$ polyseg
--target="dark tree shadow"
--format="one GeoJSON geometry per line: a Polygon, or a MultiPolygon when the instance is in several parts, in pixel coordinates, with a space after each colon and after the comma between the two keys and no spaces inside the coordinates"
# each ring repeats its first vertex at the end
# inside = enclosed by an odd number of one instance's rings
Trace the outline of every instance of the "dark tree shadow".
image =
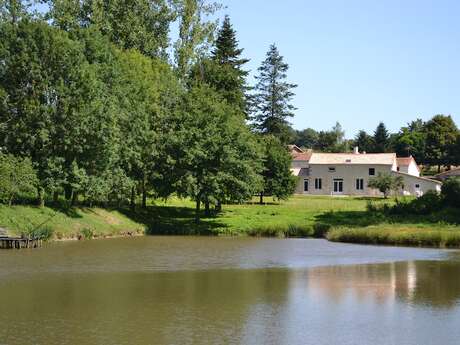
{"type": "Polygon", "coordinates": [[[149,206],[145,209],[139,208],[134,212],[128,208],[116,209],[122,214],[134,221],[145,225],[147,229],[146,233],[149,235],[207,235],[211,236],[216,235],[225,230],[228,227],[220,221],[217,216],[206,216],[201,213],[201,220],[197,225],[195,222],[195,210],[185,207],[159,206],[149,206]]]}
{"type": "Polygon", "coordinates": [[[53,204],[46,205],[50,208],[55,212],[57,213],[61,213],[68,217],[73,218],[82,218],[82,215],[78,213],[78,208],[59,203],[60,204],[53,204]]]}

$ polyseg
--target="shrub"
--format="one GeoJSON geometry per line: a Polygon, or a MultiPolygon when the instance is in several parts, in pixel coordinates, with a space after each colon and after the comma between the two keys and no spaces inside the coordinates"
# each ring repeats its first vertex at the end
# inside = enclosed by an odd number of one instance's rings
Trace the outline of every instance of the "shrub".
{"type": "Polygon", "coordinates": [[[44,226],[36,228],[31,227],[21,234],[24,238],[25,237],[32,239],[37,239],[46,241],[50,239],[54,235],[54,231],[51,227],[47,226],[44,226]]]}
{"type": "Polygon", "coordinates": [[[80,232],[83,238],[86,239],[92,239],[94,237],[94,233],[92,229],[88,228],[83,228],[80,232]]]}
{"type": "Polygon", "coordinates": [[[313,236],[316,238],[322,238],[326,237],[327,234],[331,228],[331,225],[323,223],[315,223],[313,227],[313,236]]]}
{"type": "Polygon", "coordinates": [[[460,208],[460,178],[448,178],[444,183],[442,187],[441,195],[445,204],[453,207],[460,208]]]}
{"type": "Polygon", "coordinates": [[[412,200],[408,202],[406,201],[401,201],[397,200],[395,205],[388,210],[389,214],[404,215],[412,214],[417,215],[428,215],[440,210],[442,205],[441,204],[442,198],[437,192],[433,191],[429,191],[421,197],[412,200]]]}

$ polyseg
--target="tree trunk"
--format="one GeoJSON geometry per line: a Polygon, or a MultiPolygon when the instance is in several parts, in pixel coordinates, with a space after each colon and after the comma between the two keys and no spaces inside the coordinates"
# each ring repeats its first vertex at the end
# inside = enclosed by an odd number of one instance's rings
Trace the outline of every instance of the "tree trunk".
{"type": "Polygon", "coordinates": [[[207,199],[205,202],[205,216],[208,216],[206,217],[210,216],[210,203],[207,199]]]}
{"type": "Polygon", "coordinates": [[[136,194],[134,185],[131,190],[130,207],[131,211],[135,212],[135,200],[136,194]]]}
{"type": "Polygon", "coordinates": [[[59,198],[59,193],[56,191],[54,191],[53,194],[53,202],[56,206],[58,204],[59,198]]]}
{"type": "Polygon", "coordinates": [[[219,200],[218,199],[217,205],[215,207],[215,211],[217,212],[221,212],[222,210],[222,202],[219,200]]]}
{"type": "Polygon", "coordinates": [[[78,192],[75,191],[72,193],[71,204],[72,207],[76,205],[78,200],[78,192]]]}
{"type": "Polygon", "coordinates": [[[40,186],[41,187],[37,187],[37,203],[39,207],[44,207],[45,202],[44,197],[44,189],[40,186]]]}
{"type": "Polygon", "coordinates": [[[142,207],[144,210],[147,206],[146,204],[147,202],[147,194],[146,187],[145,178],[143,178],[142,183],[142,207]]]}
{"type": "Polygon", "coordinates": [[[197,198],[195,212],[195,223],[198,224],[199,224],[200,220],[200,211],[201,203],[199,198],[197,198]]]}
{"type": "Polygon", "coordinates": [[[442,165],[438,164],[437,171],[439,174],[441,171],[441,166],[442,165]]]}
{"type": "Polygon", "coordinates": [[[64,188],[65,199],[68,201],[71,200],[72,196],[73,192],[72,194],[72,187],[69,185],[65,185],[64,188]]]}
{"type": "Polygon", "coordinates": [[[259,203],[262,205],[263,204],[263,200],[264,194],[262,191],[260,194],[260,199],[259,203]]]}

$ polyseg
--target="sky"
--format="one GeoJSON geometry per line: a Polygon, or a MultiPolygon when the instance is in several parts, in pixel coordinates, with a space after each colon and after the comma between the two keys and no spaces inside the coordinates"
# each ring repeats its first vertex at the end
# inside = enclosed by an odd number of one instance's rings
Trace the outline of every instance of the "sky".
{"type": "Polygon", "coordinates": [[[226,7],[220,11],[222,16],[228,14],[236,31],[244,56],[251,59],[247,66],[253,76],[263,60],[270,44],[275,43],[289,65],[288,80],[298,85],[293,103],[298,109],[291,121],[295,129],[313,128],[317,130],[329,130],[338,120],[345,130],[347,138],[353,138],[360,128],[372,133],[382,120],[390,131],[397,132],[401,126],[417,118],[427,120],[436,114],[450,114],[460,127],[460,1],[456,0],[342,0],[221,0],[226,7]]]}

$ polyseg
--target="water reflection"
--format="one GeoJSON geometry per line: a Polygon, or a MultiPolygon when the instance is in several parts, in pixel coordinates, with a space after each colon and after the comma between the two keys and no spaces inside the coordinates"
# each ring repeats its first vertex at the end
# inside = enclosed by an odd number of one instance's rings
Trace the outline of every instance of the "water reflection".
{"type": "Polygon", "coordinates": [[[460,266],[458,262],[440,261],[411,261],[383,264],[360,265],[313,268],[308,271],[309,287],[313,292],[326,296],[338,302],[347,295],[351,293],[360,301],[370,297],[381,303],[388,303],[393,300],[398,299],[406,303],[412,303],[446,308],[456,306],[460,298],[460,266]]]}
{"type": "MultiPolygon", "coordinates": [[[[12,281],[0,284],[0,324],[9,326],[0,330],[1,339],[7,344],[275,344],[331,344],[340,342],[344,344],[430,344],[426,340],[433,336],[423,327],[437,332],[454,325],[460,316],[458,305],[460,294],[460,267],[457,263],[425,261],[302,269],[218,270],[142,273],[64,274],[53,274],[38,278],[12,281]],[[395,342],[386,342],[385,328],[394,331],[395,342]]],[[[454,344],[453,338],[460,336],[457,326],[441,337],[443,344],[454,344]]]]}
{"type": "Polygon", "coordinates": [[[460,259],[455,252],[332,244],[324,241],[243,240],[178,238],[148,239],[129,241],[96,241],[79,244],[68,244],[39,251],[0,253],[0,344],[82,344],[298,344],[385,345],[389,344],[422,345],[428,344],[457,345],[460,338],[460,259]]]}

